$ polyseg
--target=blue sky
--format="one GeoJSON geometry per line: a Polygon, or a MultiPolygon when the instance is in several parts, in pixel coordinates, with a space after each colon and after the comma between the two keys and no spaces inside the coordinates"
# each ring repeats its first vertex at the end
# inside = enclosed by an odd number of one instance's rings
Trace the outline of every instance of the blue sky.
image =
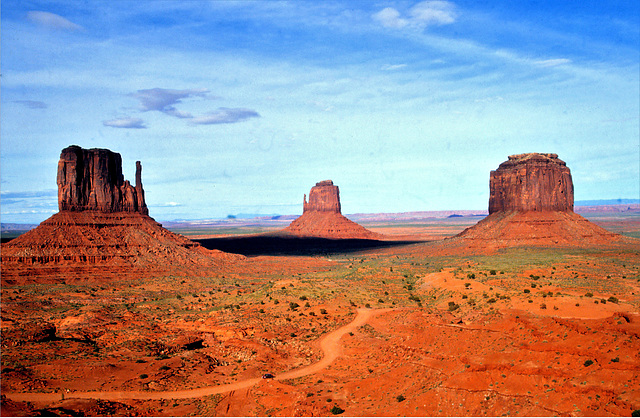
{"type": "Polygon", "coordinates": [[[122,154],[125,178],[134,181],[135,160],[143,161],[143,181],[151,216],[159,220],[217,218],[239,213],[297,214],[302,212],[302,198],[317,181],[331,179],[340,187],[343,213],[465,209],[487,209],[489,173],[510,155],[525,152],[555,152],[572,170],[576,200],[638,197],[640,193],[640,4],[633,1],[290,1],[2,1],[1,6],[1,84],[0,198],[2,222],[40,222],[57,211],[55,172],[61,149],[71,144],[109,149],[122,154]]]}

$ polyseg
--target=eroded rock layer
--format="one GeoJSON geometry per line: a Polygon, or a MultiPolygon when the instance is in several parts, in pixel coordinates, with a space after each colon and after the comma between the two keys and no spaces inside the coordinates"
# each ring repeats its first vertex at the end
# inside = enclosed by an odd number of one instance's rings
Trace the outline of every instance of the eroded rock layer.
{"type": "Polygon", "coordinates": [[[54,273],[63,275],[72,273],[85,274],[90,271],[105,277],[134,269],[139,269],[147,272],[180,270],[186,268],[209,267],[218,266],[223,262],[237,260],[243,257],[205,249],[187,238],[167,230],[149,216],[138,213],[123,212],[117,213],[105,213],[94,211],[71,212],[65,211],[56,214],[44,221],[36,228],[7,243],[2,245],[2,280],[25,281],[31,273],[38,275],[54,273]]]}
{"type": "Polygon", "coordinates": [[[107,149],[86,149],[73,145],[62,150],[58,166],[57,178],[58,192],[58,203],[60,211],[82,211],[89,210],[107,213],[122,212],[136,212],[148,215],[141,178],[142,167],[140,161],[136,162],[136,185],[132,186],[129,181],[125,181],[122,172],[122,159],[120,155],[107,149]]]}
{"type": "Polygon", "coordinates": [[[58,167],[58,199],[60,212],[47,219],[36,228],[2,246],[2,282],[21,282],[31,280],[32,276],[50,275],[52,280],[67,278],[74,275],[87,276],[88,272],[97,277],[113,276],[134,269],[150,272],[175,272],[186,267],[190,269],[201,267],[208,268],[220,265],[222,261],[233,261],[244,257],[208,250],[180,235],[168,231],[148,215],[141,179],[141,163],[136,163],[136,187],[123,179],[120,154],[104,149],[85,150],[77,146],[70,146],[62,151],[58,167]]]}
{"type": "Polygon", "coordinates": [[[452,239],[454,246],[458,244],[479,249],[490,249],[519,246],[559,246],[580,247],[611,244],[627,239],[602,228],[573,212],[573,185],[569,168],[556,154],[529,153],[509,156],[509,160],[501,164],[497,170],[490,172],[490,187],[489,215],[477,224],[465,230],[452,239]]]}
{"type": "Polygon", "coordinates": [[[573,185],[570,171],[565,162],[559,159],[557,154],[533,153],[512,155],[495,170],[490,173],[490,189],[489,214],[505,211],[573,211],[574,198],[573,191],[573,185]]]}
{"type": "Polygon", "coordinates": [[[297,236],[343,239],[382,239],[381,235],[372,232],[342,215],[339,194],[339,188],[329,179],[318,183],[310,190],[308,203],[305,195],[303,201],[303,215],[292,222],[284,231],[297,236]]]}
{"type": "Polygon", "coordinates": [[[303,213],[316,211],[321,212],[341,213],[341,208],[339,196],[339,188],[333,184],[332,180],[327,180],[316,183],[314,187],[311,188],[309,195],[309,199],[308,203],[305,194],[303,202],[303,213]]]}

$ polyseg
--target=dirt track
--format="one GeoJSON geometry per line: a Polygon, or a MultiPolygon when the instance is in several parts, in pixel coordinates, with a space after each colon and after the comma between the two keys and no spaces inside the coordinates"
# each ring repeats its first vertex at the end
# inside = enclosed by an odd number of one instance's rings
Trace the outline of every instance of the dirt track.
{"type": "MultiPolygon", "coordinates": [[[[15,401],[42,402],[53,402],[73,398],[115,400],[130,399],[143,400],[196,398],[243,389],[256,385],[264,379],[254,378],[230,384],[178,391],[143,392],[139,391],[88,392],[73,392],[64,394],[55,392],[49,393],[4,393],[6,397],[15,401]]],[[[373,316],[393,309],[383,309],[377,310],[359,309],[356,318],[350,323],[324,336],[319,343],[324,355],[320,361],[305,367],[280,374],[274,379],[281,380],[297,378],[315,373],[329,366],[341,353],[340,339],[345,334],[354,330],[358,327],[363,325],[373,316]]]]}

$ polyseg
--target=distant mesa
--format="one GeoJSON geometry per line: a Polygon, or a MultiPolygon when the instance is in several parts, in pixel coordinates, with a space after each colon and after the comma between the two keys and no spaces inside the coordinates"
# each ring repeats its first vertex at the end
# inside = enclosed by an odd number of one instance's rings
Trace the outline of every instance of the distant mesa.
{"type": "Polygon", "coordinates": [[[574,199],[574,189],[570,171],[565,162],[559,159],[557,154],[537,153],[529,153],[509,156],[508,160],[499,165],[498,169],[490,173],[489,215],[474,226],[466,229],[454,238],[464,240],[469,245],[506,247],[523,245],[562,246],[580,246],[608,244],[624,238],[592,223],[573,211],[574,199]]]}
{"type": "Polygon", "coordinates": [[[342,215],[338,186],[334,185],[332,180],[326,180],[317,183],[310,191],[308,203],[306,194],[303,199],[303,214],[289,225],[284,231],[293,235],[304,237],[313,237],[343,239],[382,239],[381,235],[370,231],[342,215]]]}
{"type": "Polygon", "coordinates": [[[243,257],[208,250],[180,235],[168,231],[148,215],[141,178],[141,163],[136,163],[136,185],[132,186],[122,175],[122,160],[120,154],[104,149],[84,149],[78,146],[70,146],[61,152],[57,175],[59,212],[43,222],[37,227],[2,246],[2,280],[24,281],[40,274],[48,274],[52,271],[87,277],[86,272],[91,270],[100,276],[108,275],[109,271],[104,266],[118,267],[111,272],[116,275],[129,269],[166,270],[199,265],[210,267],[218,265],[222,260],[235,260],[243,257]]]}

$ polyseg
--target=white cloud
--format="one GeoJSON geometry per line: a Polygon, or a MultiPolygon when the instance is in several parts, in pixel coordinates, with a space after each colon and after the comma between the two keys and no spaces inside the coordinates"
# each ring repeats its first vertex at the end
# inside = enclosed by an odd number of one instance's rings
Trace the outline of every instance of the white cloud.
{"type": "Polygon", "coordinates": [[[261,117],[255,110],[240,108],[220,108],[216,111],[210,112],[204,116],[195,117],[190,121],[194,124],[200,124],[204,125],[213,124],[219,124],[234,123],[243,121],[253,117],[261,117]]]}
{"type": "Polygon", "coordinates": [[[103,121],[103,125],[105,126],[118,128],[137,129],[145,129],[146,127],[143,120],[138,118],[119,118],[110,120],[103,121]]]}
{"type": "Polygon", "coordinates": [[[450,24],[455,22],[457,16],[455,11],[455,7],[452,3],[445,1],[425,1],[415,5],[410,11],[413,21],[419,24],[426,25],[439,25],[450,24]]]}
{"type": "Polygon", "coordinates": [[[44,27],[51,29],[64,30],[74,31],[83,30],[83,27],[74,23],[63,17],[49,12],[39,11],[31,11],[27,13],[27,19],[32,22],[44,27]]]}
{"type": "Polygon", "coordinates": [[[418,3],[409,10],[409,17],[404,17],[396,8],[388,7],[372,15],[373,19],[377,21],[383,26],[388,28],[401,29],[405,27],[423,29],[428,26],[435,25],[442,25],[454,23],[457,17],[454,4],[450,2],[437,0],[433,1],[429,0],[418,3]]]}
{"type": "Polygon", "coordinates": [[[373,18],[381,23],[383,27],[394,28],[402,28],[408,25],[408,21],[400,17],[400,13],[396,9],[388,7],[378,12],[373,15],[373,18]]]}

